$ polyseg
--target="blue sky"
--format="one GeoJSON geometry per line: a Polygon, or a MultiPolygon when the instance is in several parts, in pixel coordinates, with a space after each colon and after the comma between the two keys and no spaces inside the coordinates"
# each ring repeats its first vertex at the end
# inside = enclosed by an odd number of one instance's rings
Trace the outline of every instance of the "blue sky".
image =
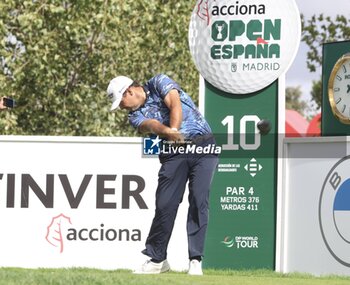
{"type": "MultiPolygon", "coordinates": [[[[310,92],[312,84],[312,80],[319,79],[321,73],[321,69],[316,73],[310,73],[307,68],[306,63],[306,54],[309,48],[303,43],[301,43],[296,57],[293,64],[288,71],[286,75],[286,86],[301,86],[303,94],[303,99],[308,102],[311,101],[310,92]]],[[[322,13],[327,16],[345,15],[350,19],[350,0],[296,0],[300,13],[304,14],[306,18],[310,18],[314,14],[318,15],[322,13]],[[347,13],[344,14],[345,10],[347,13]]]]}

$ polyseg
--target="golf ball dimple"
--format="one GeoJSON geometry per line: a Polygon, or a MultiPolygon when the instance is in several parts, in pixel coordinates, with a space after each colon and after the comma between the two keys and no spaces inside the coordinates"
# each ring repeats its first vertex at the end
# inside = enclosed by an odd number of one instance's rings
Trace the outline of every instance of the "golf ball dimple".
{"type": "Polygon", "coordinates": [[[198,0],[192,14],[189,29],[189,47],[196,66],[201,75],[212,85],[223,91],[234,94],[249,94],[262,89],[272,83],[288,70],[295,57],[300,42],[301,30],[300,15],[295,0],[255,0],[237,1],[223,0],[219,1],[213,0],[198,0]]]}

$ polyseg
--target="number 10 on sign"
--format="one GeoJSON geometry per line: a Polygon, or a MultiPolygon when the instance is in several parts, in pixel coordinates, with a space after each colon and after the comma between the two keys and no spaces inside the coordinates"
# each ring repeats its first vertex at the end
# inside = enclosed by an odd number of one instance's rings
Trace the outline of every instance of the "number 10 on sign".
{"type": "Polygon", "coordinates": [[[234,133],[235,125],[235,119],[233,115],[228,115],[221,121],[222,125],[227,126],[227,144],[223,144],[222,147],[223,150],[239,150],[240,148],[244,150],[256,150],[260,147],[261,143],[261,135],[257,127],[257,123],[261,120],[258,116],[254,115],[246,115],[241,118],[239,126],[239,140],[238,144],[234,142],[235,136],[234,137],[235,131],[234,133]],[[247,127],[249,123],[253,123],[255,127],[254,130],[254,139],[252,143],[248,143],[247,136],[247,127]]]}

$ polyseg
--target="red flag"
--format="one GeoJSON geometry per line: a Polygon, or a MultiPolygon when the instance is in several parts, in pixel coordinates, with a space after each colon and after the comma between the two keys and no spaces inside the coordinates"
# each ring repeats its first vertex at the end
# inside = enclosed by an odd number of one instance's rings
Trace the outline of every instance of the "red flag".
{"type": "Polygon", "coordinates": [[[258,37],[257,40],[257,45],[262,44],[267,44],[269,43],[262,38],[258,37]]]}

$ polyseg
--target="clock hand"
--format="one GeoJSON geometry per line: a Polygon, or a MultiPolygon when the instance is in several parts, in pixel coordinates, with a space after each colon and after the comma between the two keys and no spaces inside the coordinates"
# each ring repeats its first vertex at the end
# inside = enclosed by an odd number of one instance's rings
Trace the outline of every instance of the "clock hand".
{"type": "Polygon", "coordinates": [[[347,93],[350,93],[350,85],[347,85],[348,88],[347,93]]]}

